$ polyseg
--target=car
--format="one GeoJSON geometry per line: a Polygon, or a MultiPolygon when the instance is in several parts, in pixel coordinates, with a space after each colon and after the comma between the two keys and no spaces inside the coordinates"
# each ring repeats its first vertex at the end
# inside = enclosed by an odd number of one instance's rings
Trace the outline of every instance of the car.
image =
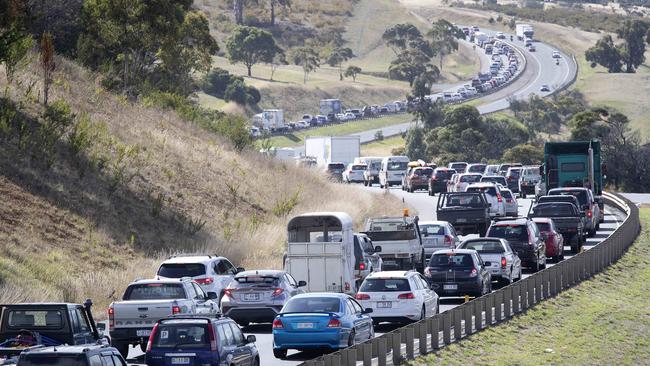
{"type": "Polygon", "coordinates": [[[474,238],[463,241],[458,247],[458,249],[467,249],[476,250],[490,273],[493,281],[497,281],[502,286],[508,285],[521,279],[522,273],[521,260],[510,246],[507,240],[500,238],[494,238],[486,237],[484,238],[474,238]]]}
{"type": "Polygon", "coordinates": [[[260,357],[255,343],[257,338],[253,335],[244,336],[240,328],[233,320],[226,317],[182,316],[160,319],[154,327],[145,354],[145,361],[147,366],[188,365],[229,365],[260,366],[260,357]]]}
{"type": "Polygon", "coordinates": [[[510,167],[522,167],[522,164],[518,163],[504,163],[499,165],[499,171],[498,169],[499,175],[505,176],[507,172],[510,167]]]}
{"type": "Polygon", "coordinates": [[[347,121],[347,117],[345,113],[337,113],[336,115],[335,113],[335,118],[340,121],[343,122],[347,121]]]}
{"type": "Polygon", "coordinates": [[[505,176],[507,183],[507,188],[508,188],[514,193],[519,193],[519,179],[522,168],[523,167],[510,167],[507,171],[505,175],[505,176]]]}
{"type": "Polygon", "coordinates": [[[126,366],[127,364],[125,360],[115,348],[105,345],[87,344],[85,345],[67,345],[44,347],[39,347],[23,351],[18,359],[17,366],[34,366],[38,365],[57,366],[92,366],[103,365],[126,366]]]}
{"type": "Polygon", "coordinates": [[[300,129],[304,129],[310,127],[310,125],[305,121],[300,121],[296,122],[296,127],[300,129]]]}
{"type": "Polygon", "coordinates": [[[302,294],[294,297],[284,306],[281,312],[274,320],[272,325],[273,345],[273,355],[280,360],[285,358],[289,349],[303,350],[324,349],[337,350],[349,347],[374,338],[374,331],[373,320],[369,315],[373,309],[363,309],[356,299],[346,294],[334,293],[316,293],[302,294]]]}
{"type": "Polygon", "coordinates": [[[328,122],[327,116],[323,115],[317,115],[316,118],[318,122],[319,125],[327,124],[328,122]]]}
{"type": "Polygon", "coordinates": [[[497,32],[496,34],[496,38],[499,39],[505,39],[506,37],[504,33],[502,32],[497,32]]]}
{"type": "Polygon", "coordinates": [[[434,169],[428,186],[428,192],[429,196],[433,196],[437,193],[442,192],[446,192],[448,183],[452,176],[456,171],[452,169],[441,167],[434,169]]]}
{"type": "Polygon", "coordinates": [[[531,44],[528,48],[529,52],[535,52],[536,50],[535,46],[531,44]]]}
{"type": "Polygon", "coordinates": [[[531,268],[536,272],[542,269],[546,268],[546,251],[545,244],[535,223],[530,218],[519,218],[515,219],[507,219],[494,222],[487,231],[486,237],[491,237],[502,238],[508,241],[512,249],[515,250],[522,262],[522,266],[531,268]]]}
{"type": "Polygon", "coordinates": [[[480,182],[480,180],[482,176],[481,174],[473,173],[463,173],[465,174],[460,174],[454,188],[454,191],[459,192],[464,192],[469,185],[473,183],[480,182]]]}
{"type": "Polygon", "coordinates": [[[434,252],[440,249],[454,249],[461,241],[452,225],[448,222],[444,221],[419,221],[418,224],[422,238],[422,244],[424,248],[425,255],[425,259],[428,260],[434,252]]]}
{"type": "Polygon", "coordinates": [[[344,163],[340,162],[332,162],[325,165],[324,173],[329,180],[336,182],[342,182],[343,178],[343,173],[346,167],[344,163]]]}
{"type": "Polygon", "coordinates": [[[482,180],[488,176],[493,176],[498,175],[498,170],[499,166],[497,165],[486,165],[483,174],[482,180]]]}
{"type": "Polygon", "coordinates": [[[481,179],[481,183],[486,183],[490,182],[495,183],[500,186],[504,188],[507,188],[507,182],[505,178],[505,177],[498,175],[492,175],[488,176],[483,176],[481,179]]]}
{"type": "Polygon", "coordinates": [[[428,190],[429,182],[433,174],[434,169],[430,167],[414,167],[405,177],[405,183],[404,189],[409,192],[413,193],[417,190],[428,190]]]}
{"type": "Polygon", "coordinates": [[[363,117],[363,111],[362,113],[361,109],[351,109],[349,112],[353,114],[355,117],[355,119],[362,119],[363,117]]]}
{"type": "Polygon", "coordinates": [[[566,187],[562,188],[555,188],[548,191],[547,195],[572,195],[579,199],[578,200],[580,205],[579,210],[589,219],[586,221],[585,230],[589,236],[595,235],[600,226],[600,220],[601,214],[599,206],[595,199],[591,190],[587,188],[577,187],[566,187]]]}
{"type": "Polygon", "coordinates": [[[364,173],[367,168],[367,164],[358,164],[350,163],[345,170],[342,175],[342,180],[346,183],[364,183],[364,173]]]}
{"type": "Polygon", "coordinates": [[[478,163],[479,164],[469,164],[466,168],[465,173],[474,173],[483,174],[487,165],[478,163]]]}
{"type": "Polygon", "coordinates": [[[297,281],[287,272],[276,270],[253,270],[238,273],[231,284],[225,289],[221,304],[222,314],[229,317],[242,326],[247,326],[250,322],[261,323],[271,323],[287,301],[294,296],[305,292],[302,288],[307,285],[305,281],[297,281]]]}
{"type": "Polygon", "coordinates": [[[501,188],[498,184],[489,182],[479,182],[468,185],[464,192],[480,192],[485,194],[487,202],[490,204],[489,213],[491,218],[500,217],[506,216],[506,206],[501,192],[501,188]]]}
{"type": "MultiPolygon", "coordinates": [[[[553,195],[549,196],[541,196],[537,199],[537,203],[561,202],[566,202],[570,203],[574,205],[578,211],[581,211],[580,206],[581,208],[580,202],[579,204],[578,198],[572,195],[553,195]]],[[[583,227],[587,227],[590,223],[591,218],[590,218],[585,215],[581,215],[581,220],[583,224],[583,227]]]]}
{"type": "Polygon", "coordinates": [[[553,51],[552,54],[552,58],[558,59],[562,57],[560,53],[558,52],[560,51],[553,51]]]}
{"type": "Polygon", "coordinates": [[[565,243],[569,244],[573,253],[580,253],[585,242],[584,226],[582,218],[583,214],[572,203],[566,202],[549,202],[545,203],[539,203],[532,206],[527,216],[532,219],[539,218],[545,218],[552,219],[556,231],[563,235],[565,243]]]}
{"type": "Polygon", "coordinates": [[[504,187],[501,191],[505,205],[506,212],[506,216],[518,217],[518,204],[517,200],[515,196],[510,189],[504,187]]]}
{"type": "Polygon", "coordinates": [[[379,253],[381,252],[381,246],[375,246],[368,235],[361,233],[354,233],[354,240],[355,272],[355,280],[358,282],[356,288],[358,289],[364,279],[371,273],[381,271],[383,266],[383,261],[379,253]]]}
{"type": "Polygon", "coordinates": [[[540,91],[543,92],[550,92],[550,88],[547,84],[543,84],[540,88],[540,91]]]}
{"type": "Polygon", "coordinates": [[[465,249],[447,249],[437,251],[432,255],[424,272],[425,277],[429,282],[431,287],[440,297],[447,296],[462,296],[467,295],[477,297],[490,293],[492,290],[492,280],[491,275],[477,251],[465,249]]]}
{"type": "Polygon", "coordinates": [[[519,193],[522,198],[526,198],[528,194],[535,194],[535,185],[541,180],[541,176],[539,172],[539,166],[525,166],[522,170],[520,175],[518,184],[519,186],[519,193]]]}
{"type": "Polygon", "coordinates": [[[446,192],[453,192],[456,190],[454,190],[460,174],[456,173],[453,173],[449,179],[447,183],[447,187],[446,192]]]}
{"type": "Polygon", "coordinates": [[[355,298],[362,307],[372,309],[371,317],[376,325],[382,322],[405,323],[422,320],[435,315],[439,312],[439,296],[430,288],[428,283],[422,275],[415,271],[385,271],[383,272],[376,272],[367,277],[362,284],[355,298]]]}
{"type": "Polygon", "coordinates": [[[450,162],[447,167],[448,169],[452,169],[457,171],[457,172],[461,173],[465,172],[466,166],[467,168],[468,163],[464,162],[450,162]]]}
{"type": "Polygon", "coordinates": [[[346,112],[344,116],[346,121],[349,121],[357,119],[357,117],[354,113],[350,112],[346,112]]]}
{"type": "Polygon", "coordinates": [[[536,217],[532,219],[538,227],[542,236],[546,243],[546,256],[553,259],[554,261],[558,262],[564,259],[564,239],[562,234],[557,229],[554,222],[551,218],[536,217]]]}
{"type": "Polygon", "coordinates": [[[309,123],[310,123],[313,117],[311,116],[313,115],[308,114],[304,114],[301,119],[306,122],[309,123]]]}

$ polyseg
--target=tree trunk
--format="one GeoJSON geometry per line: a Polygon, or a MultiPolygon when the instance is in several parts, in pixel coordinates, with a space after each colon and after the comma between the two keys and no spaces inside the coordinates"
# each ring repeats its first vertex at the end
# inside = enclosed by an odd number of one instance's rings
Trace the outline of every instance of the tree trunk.
{"type": "Polygon", "coordinates": [[[275,26],[275,4],[276,0],[272,0],[270,1],[271,9],[271,25],[272,27],[275,26]]]}
{"type": "Polygon", "coordinates": [[[234,0],[234,12],[235,16],[236,24],[243,24],[243,1],[245,0],[234,0]]]}
{"type": "Polygon", "coordinates": [[[343,81],[342,64],[339,64],[339,71],[340,81],[343,81]]]}
{"type": "Polygon", "coordinates": [[[441,51],[440,56],[440,71],[442,71],[443,67],[443,61],[444,55],[441,51]]]}
{"type": "Polygon", "coordinates": [[[247,67],[247,73],[248,77],[251,77],[252,75],[251,68],[252,70],[252,65],[246,65],[247,67]]]}
{"type": "Polygon", "coordinates": [[[306,84],[307,80],[308,72],[306,71],[304,71],[304,84],[306,84]]]}

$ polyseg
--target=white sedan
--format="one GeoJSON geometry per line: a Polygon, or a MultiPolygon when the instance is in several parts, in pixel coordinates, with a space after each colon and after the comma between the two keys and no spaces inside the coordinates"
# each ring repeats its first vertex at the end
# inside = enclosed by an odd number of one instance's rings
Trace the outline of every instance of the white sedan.
{"type": "Polygon", "coordinates": [[[429,286],[427,281],[420,273],[413,271],[385,271],[370,274],[364,281],[355,297],[362,307],[373,309],[372,316],[374,323],[388,322],[401,323],[421,320],[433,316],[439,312],[439,297],[429,286]]]}
{"type": "Polygon", "coordinates": [[[342,176],[343,181],[347,183],[360,183],[364,182],[364,173],[367,168],[367,164],[356,164],[350,163],[347,167],[342,176]]]}

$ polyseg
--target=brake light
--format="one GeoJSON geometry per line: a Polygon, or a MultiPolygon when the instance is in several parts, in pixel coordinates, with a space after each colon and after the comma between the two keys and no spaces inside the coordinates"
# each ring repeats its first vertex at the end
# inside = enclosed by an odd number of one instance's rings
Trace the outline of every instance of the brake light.
{"type": "Polygon", "coordinates": [[[355,295],[355,299],[358,300],[369,300],[370,298],[370,296],[368,294],[358,293],[355,295]]]}
{"type": "Polygon", "coordinates": [[[114,313],[114,309],[112,305],[110,307],[109,305],[107,312],[108,312],[109,322],[109,330],[113,331],[115,326],[114,313]]]}
{"type": "Polygon", "coordinates": [[[410,293],[405,293],[398,295],[398,299],[414,299],[415,297],[413,293],[409,292],[410,293]]]}
{"type": "Polygon", "coordinates": [[[473,268],[470,274],[470,277],[476,277],[478,275],[478,271],[474,268],[473,268]]]}
{"type": "Polygon", "coordinates": [[[172,306],[172,315],[180,314],[181,312],[181,308],[178,306],[172,306]]]}
{"type": "Polygon", "coordinates": [[[212,323],[208,323],[207,327],[208,335],[209,333],[210,347],[211,351],[217,351],[217,346],[216,339],[213,326],[212,323]]]}
{"type": "Polygon", "coordinates": [[[327,327],[330,328],[339,328],[341,327],[341,323],[338,319],[334,318],[330,319],[328,324],[327,327]]]}
{"type": "Polygon", "coordinates": [[[153,342],[153,341],[158,329],[158,323],[156,323],[152,329],[151,333],[150,333],[146,349],[146,352],[150,352],[152,350],[153,342]]]}
{"type": "Polygon", "coordinates": [[[512,181],[512,176],[508,176],[507,179],[507,181],[512,181]]]}
{"type": "Polygon", "coordinates": [[[507,261],[505,257],[502,257],[501,260],[501,267],[504,268],[506,267],[507,263],[507,261]]]}
{"type": "Polygon", "coordinates": [[[590,218],[593,216],[591,215],[593,215],[591,210],[587,210],[586,212],[586,216],[590,218]]]}
{"type": "Polygon", "coordinates": [[[497,198],[498,202],[501,202],[499,203],[503,202],[503,200],[502,195],[498,194],[497,193],[497,198]]]}
{"type": "Polygon", "coordinates": [[[273,320],[272,327],[274,329],[283,329],[284,327],[282,322],[281,319],[277,318],[273,320]]]}
{"type": "Polygon", "coordinates": [[[365,263],[360,263],[359,268],[361,270],[365,270],[366,268],[365,263]]]}
{"type": "Polygon", "coordinates": [[[276,297],[281,295],[282,294],[284,290],[281,288],[277,288],[273,291],[272,296],[272,297],[276,297]]]}
{"type": "Polygon", "coordinates": [[[208,285],[213,283],[214,282],[213,278],[209,277],[205,278],[199,279],[197,279],[194,281],[201,285],[208,285]]]}
{"type": "Polygon", "coordinates": [[[444,244],[451,246],[453,246],[453,238],[449,235],[445,235],[444,238],[444,244]]]}
{"type": "Polygon", "coordinates": [[[344,287],[345,291],[349,291],[351,287],[350,284],[351,283],[345,282],[344,287]]]}
{"type": "Polygon", "coordinates": [[[510,198],[506,199],[507,204],[508,203],[512,203],[512,199],[508,199],[510,198]]]}
{"type": "Polygon", "coordinates": [[[227,296],[232,298],[233,296],[232,297],[233,290],[231,289],[225,289],[224,292],[224,296],[227,296]]]}

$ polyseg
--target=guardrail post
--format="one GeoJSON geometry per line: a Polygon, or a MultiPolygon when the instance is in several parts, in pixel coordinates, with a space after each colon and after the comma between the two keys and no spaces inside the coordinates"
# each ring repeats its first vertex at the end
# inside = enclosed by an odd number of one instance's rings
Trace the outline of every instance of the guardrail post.
{"type": "Polygon", "coordinates": [[[362,344],[363,358],[363,365],[366,366],[371,366],[372,364],[372,350],[373,346],[371,342],[367,342],[367,343],[362,344]]]}
{"type": "Polygon", "coordinates": [[[406,345],[406,358],[409,360],[414,359],[414,328],[411,326],[407,326],[406,328],[405,326],[405,331],[401,333],[402,335],[402,341],[405,341],[406,345]]]}
{"type": "Polygon", "coordinates": [[[558,288],[558,284],[562,283],[561,282],[561,271],[558,271],[558,267],[552,267],[550,273],[550,296],[554,298],[557,294],[558,288]]]}
{"type": "Polygon", "coordinates": [[[462,305],[451,310],[452,314],[453,314],[454,334],[454,338],[457,342],[458,341],[463,338],[462,337],[462,305]]]}
{"type": "Polygon", "coordinates": [[[485,303],[485,309],[486,323],[486,327],[492,326],[493,322],[493,314],[494,298],[491,294],[487,294],[484,299],[485,303]]]}
{"type": "Polygon", "coordinates": [[[474,318],[475,328],[477,332],[483,329],[483,317],[484,299],[480,298],[474,300],[474,304],[475,303],[473,308],[474,312],[474,318]]]}
{"type": "Polygon", "coordinates": [[[493,293],[494,298],[495,318],[497,323],[503,321],[502,306],[503,301],[504,303],[503,296],[503,291],[497,291],[493,293]]]}
{"type": "Polygon", "coordinates": [[[431,334],[431,347],[434,351],[435,350],[439,349],[440,345],[439,344],[439,336],[440,318],[442,318],[438,315],[430,319],[429,320],[428,324],[429,328],[428,332],[431,334]]]}
{"type": "Polygon", "coordinates": [[[473,310],[476,304],[474,301],[472,301],[464,305],[465,330],[465,332],[466,336],[467,336],[473,333],[473,310]]]}
{"type": "Polygon", "coordinates": [[[417,326],[419,329],[419,351],[421,355],[424,355],[428,353],[427,337],[428,323],[427,321],[420,321],[417,326]]]}
{"type": "Polygon", "coordinates": [[[376,339],[377,348],[377,352],[378,366],[386,366],[387,356],[388,351],[387,350],[387,343],[388,337],[383,337],[383,336],[376,339]]]}
{"type": "Polygon", "coordinates": [[[402,360],[401,351],[401,335],[398,333],[394,332],[391,336],[392,354],[393,365],[400,365],[402,360]]]}
{"type": "Polygon", "coordinates": [[[443,313],[442,312],[443,334],[443,341],[445,345],[451,344],[451,315],[452,311],[447,311],[443,313]]]}
{"type": "Polygon", "coordinates": [[[522,295],[522,301],[524,310],[526,310],[531,306],[531,302],[530,300],[532,296],[533,281],[530,277],[523,281],[524,282],[522,286],[524,291],[522,295]]]}
{"type": "Polygon", "coordinates": [[[504,297],[503,301],[504,303],[504,317],[509,319],[512,315],[511,308],[512,295],[513,291],[512,290],[512,286],[507,286],[503,291],[504,297]]]}

